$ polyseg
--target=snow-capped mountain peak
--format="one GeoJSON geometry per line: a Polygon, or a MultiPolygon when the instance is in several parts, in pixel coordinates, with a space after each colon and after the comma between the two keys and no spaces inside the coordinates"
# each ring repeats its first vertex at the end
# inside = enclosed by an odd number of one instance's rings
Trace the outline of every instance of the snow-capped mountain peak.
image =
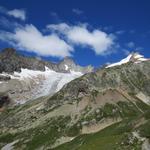
{"type": "Polygon", "coordinates": [[[118,62],[110,64],[111,65],[106,66],[106,68],[108,68],[120,65],[130,62],[139,63],[143,61],[146,61],[150,59],[144,58],[145,57],[137,52],[134,52],[130,54],[125,58],[118,62]]]}

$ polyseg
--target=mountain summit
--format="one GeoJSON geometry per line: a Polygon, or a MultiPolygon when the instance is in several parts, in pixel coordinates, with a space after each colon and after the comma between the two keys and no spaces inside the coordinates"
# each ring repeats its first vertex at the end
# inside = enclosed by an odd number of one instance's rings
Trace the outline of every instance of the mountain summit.
{"type": "Polygon", "coordinates": [[[107,68],[116,66],[131,62],[138,63],[143,62],[141,61],[146,61],[149,59],[143,58],[145,57],[137,52],[132,52],[132,53],[127,56],[127,57],[116,63],[111,64],[105,67],[107,68]]]}

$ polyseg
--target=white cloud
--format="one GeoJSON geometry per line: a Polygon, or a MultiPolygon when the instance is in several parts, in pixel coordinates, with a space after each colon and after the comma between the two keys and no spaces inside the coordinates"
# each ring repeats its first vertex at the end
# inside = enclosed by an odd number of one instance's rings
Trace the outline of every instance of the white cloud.
{"type": "Polygon", "coordinates": [[[84,14],[83,13],[83,11],[77,8],[74,8],[73,10],[72,8],[72,12],[78,15],[84,14]]]}
{"type": "Polygon", "coordinates": [[[61,24],[53,24],[47,25],[47,28],[51,30],[56,31],[63,33],[66,33],[69,29],[70,31],[70,26],[68,24],[64,23],[59,23],[61,24]]]}
{"type": "Polygon", "coordinates": [[[17,47],[17,48],[31,52],[34,52],[38,54],[38,55],[47,56],[52,56],[61,57],[70,56],[72,51],[74,49],[63,40],[59,38],[56,34],[47,35],[43,35],[35,26],[31,25],[26,25],[26,26],[21,28],[17,28],[14,33],[6,32],[0,32],[0,39],[7,42],[12,45],[17,47]]]}
{"type": "Polygon", "coordinates": [[[10,16],[15,17],[13,18],[18,18],[24,21],[26,18],[26,14],[25,10],[21,9],[17,9],[9,10],[6,8],[2,6],[0,6],[0,13],[10,16]]]}
{"type": "Polygon", "coordinates": [[[85,24],[83,24],[72,26],[65,23],[60,23],[62,24],[52,24],[47,26],[48,29],[52,30],[56,30],[56,31],[61,33],[61,34],[65,35],[68,40],[69,41],[73,44],[75,44],[83,46],[88,46],[93,50],[94,50],[97,55],[101,55],[105,53],[110,53],[111,48],[114,43],[114,36],[108,34],[100,30],[96,29],[92,31],[88,30],[87,25],[85,24]]]}
{"type": "Polygon", "coordinates": [[[134,48],[135,47],[135,43],[134,42],[130,42],[126,44],[128,48],[134,48]]]}
{"type": "Polygon", "coordinates": [[[131,53],[129,50],[125,49],[123,49],[124,54],[127,56],[131,53]]]}
{"type": "Polygon", "coordinates": [[[111,32],[113,30],[113,26],[106,26],[102,28],[104,29],[102,30],[109,32],[111,32]]]}
{"type": "Polygon", "coordinates": [[[139,47],[141,46],[137,47],[136,46],[135,51],[142,51],[143,49],[143,47],[139,47]]]}
{"type": "Polygon", "coordinates": [[[26,12],[22,9],[13,9],[15,10],[11,10],[6,13],[9,13],[7,14],[16,18],[18,18],[24,21],[26,18],[26,12]]]}

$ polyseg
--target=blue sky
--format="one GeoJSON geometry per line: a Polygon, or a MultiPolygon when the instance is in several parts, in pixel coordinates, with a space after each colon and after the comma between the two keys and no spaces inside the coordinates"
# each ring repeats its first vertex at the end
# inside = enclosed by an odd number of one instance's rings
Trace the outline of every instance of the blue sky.
{"type": "Polygon", "coordinates": [[[97,67],[105,63],[111,62],[115,62],[125,57],[130,51],[138,51],[146,57],[150,57],[150,1],[148,0],[73,0],[20,0],[0,0],[0,49],[7,47],[13,47],[23,53],[28,55],[41,57],[44,59],[52,61],[58,61],[64,57],[69,56],[73,58],[75,62],[83,66],[90,65],[97,67]]]}

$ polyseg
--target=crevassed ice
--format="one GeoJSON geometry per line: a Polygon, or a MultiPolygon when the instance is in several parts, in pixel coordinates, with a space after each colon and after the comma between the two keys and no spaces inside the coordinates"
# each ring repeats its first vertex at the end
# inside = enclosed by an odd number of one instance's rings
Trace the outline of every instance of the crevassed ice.
{"type": "MultiPolygon", "coordinates": [[[[53,94],[58,91],[67,83],[74,79],[79,77],[83,75],[84,74],[80,72],[76,72],[72,70],[71,69],[70,73],[64,73],[56,72],[52,70],[45,66],[45,71],[38,71],[26,69],[21,68],[21,72],[14,72],[14,74],[9,76],[11,76],[11,79],[16,79],[29,85],[33,82],[37,85],[35,86],[33,86],[31,91],[33,94],[34,98],[39,98],[37,97],[44,96],[49,94],[53,94]]],[[[23,103],[26,101],[21,101],[19,103],[23,103]]]]}

